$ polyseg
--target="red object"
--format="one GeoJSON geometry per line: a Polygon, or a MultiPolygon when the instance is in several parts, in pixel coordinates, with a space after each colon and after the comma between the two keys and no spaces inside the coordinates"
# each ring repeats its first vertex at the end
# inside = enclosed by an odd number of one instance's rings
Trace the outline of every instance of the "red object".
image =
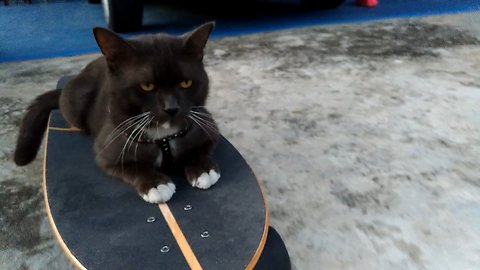
{"type": "Polygon", "coordinates": [[[365,7],[374,7],[378,5],[378,0],[357,0],[357,4],[365,7]]]}

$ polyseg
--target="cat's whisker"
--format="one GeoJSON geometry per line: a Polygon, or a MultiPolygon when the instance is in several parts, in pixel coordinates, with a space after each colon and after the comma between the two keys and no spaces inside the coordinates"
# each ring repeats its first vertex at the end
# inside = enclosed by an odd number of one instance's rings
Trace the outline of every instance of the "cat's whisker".
{"type": "Polygon", "coordinates": [[[216,126],[213,122],[209,122],[203,119],[198,116],[191,114],[190,113],[189,118],[192,119],[209,137],[211,141],[215,141],[213,137],[217,137],[219,133],[218,130],[216,126]]]}
{"type": "Polygon", "coordinates": [[[150,112],[143,112],[145,113],[138,114],[130,117],[126,119],[119,124],[118,124],[114,130],[118,129],[119,128],[124,124],[129,121],[134,120],[138,118],[144,117],[146,115],[150,114],[150,112]]]}
{"type": "Polygon", "coordinates": [[[212,141],[214,141],[212,137],[209,132],[205,129],[201,123],[199,123],[199,121],[195,119],[192,115],[188,115],[187,117],[188,117],[198,125],[207,135],[210,139],[212,141]]]}
{"type": "Polygon", "coordinates": [[[205,118],[205,120],[213,121],[211,120],[213,120],[211,116],[211,115],[204,113],[192,112],[191,114],[204,118],[205,118]]]}
{"type": "Polygon", "coordinates": [[[121,153],[124,154],[126,149],[127,151],[128,151],[130,147],[127,149],[126,148],[129,144],[133,143],[133,142],[137,137],[138,133],[137,132],[141,129],[143,125],[147,124],[149,120],[149,117],[146,117],[138,124],[136,126],[127,138],[126,142],[123,148],[121,153]]]}
{"type": "Polygon", "coordinates": [[[210,114],[206,112],[202,111],[198,111],[191,109],[190,109],[189,113],[193,113],[198,114],[206,115],[210,116],[210,114]]]}
{"type": "Polygon", "coordinates": [[[195,117],[199,118],[204,121],[208,123],[214,125],[212,126],[216,126],[215,122],[213,121],[214,120],[204,115],[202,115],[194,114],[195,117]]]}
{"type": "Polygon", "coordinates": [[[207,118],[212,119],[212,115],[208,113],[204,112],[197,111],[191,110],[190,109],[189,113],[194,114],[201,116],[203,116],[207,118]]]}
{"type": "Polygon", "coordinates": [[[144,119],[143,120],[140,124],[137,124],[135,128],[132,132],[127,138],[123,147],[120,153],[116,163],[118,163],[118,159],[122,158],[121,159],[122,175],[123,177],[123,168],[125,151],[127,147],[127,146],[132,138],[132,137],[137,130],[143,125],[149,121],[149,119],[148,117],[144,119]]]}
{"type": "Polygon", "coordinates": [[[214,133],[218,134],[218,130],[216,125],[212,118],[210,117],[208,117],[208,118],[204,116],[192,114],[193,118],[194,117],[210,128],[211,128],[214,133]]]}
{"type": "Polygon", "coordinates": [[[102,151],[108,147],[111,144],[118,138],[121,136],[123,136],[126,131],[131,128],[136,126],[138,124],[144,120],[145,119],[141,119],[137,121],[124,128],[124,129],[117,132],[115,136],[110,141],[106,142],[104,148],[103,147],[102,151]]]}
{"type": "Polygon", "coordinates": [[[193,113],[192,116],[204,122],[215,129],[217,129],[216,126],[215,122],[213,120],[210,115],[206,114],[202,115],[203,114],[199,114],[193,113]]]}
{"type": "MultiPolygon", "coordinates": [[[[140,131],[140,136],[139,134],[140,138],[145,133],[146,129],[150,124],[153,121],[154,117],[151,117],[149,121],[150,122],[148,122],[144,125],[143,126],[141,130],[140,131]]],[[[137,151],[139,143],[136,143],[134,153],[134,159],[136,163],[137,160],[137,151]]]]}
{"type": "Polygon", "coordinates": [[[128,147],[127,152],[129,151],[132,144],[140,138],[143,134],[143,129],[149,125],[153,119],[153,116],[152,118],[148,118],[148,121],[145,122],[140,125],[139,124],[140,128],[138,130],[131,132],[134,133],[135,133],[131,141],[130,140],[130,145],[128,147]]]}
{"type": "Polygon", "coordinates": [[[113,137],[116,132],[124,126],[127,125],[133,121],[138,120],[138,119],[143,117],[149,114],[149,112],[147,112],[128,118],[115,127],[110,133],[107,137],[105,141],[109,140],[112,136],[113,137]]]}
{"type": "Polygon", "coordinates": [[[149,114],[148,112],[140,115],[137,115],[129,118],[125,120],[114,128],[110,133],[105,140],[105,144],[111,140],[113,140],[117,138],[119,131],[127,129],[131,127],[132,125],[133,124],[138,122],[139,121],[140,121],[149,114]]]}
{"type": "MultiPolygon", "coordinates": [[[[209,114],[204,111],[205,109],[205,107],[198,107],[198,109],[204,109],[202,110],[198,110],[200,111],[194,110],[191,109],[190,112],[200,113],[207,114],[209,114]]],[[[197,109],[197,107],[193,107],[191,108],[197,109]]]]}
{"type": "Polygon", "coordinates": [[[213,134],[218,134],[218,132],[215,126],[214,125],[207,122],[206,122],[200,118],[196,118],[196,120],[197,120],[206,128],[213,134]]]}
{"type": "Polygon", "coordinates": [[[129,124],[123,128],[118,130],[115,132],[114,137],[107,141],[107,138],[106,141],[104,142],[104,146],[103,148],[99,153],[103,152],[107,147],[111,144],[119,137],[123,135],[129,129],[133,127],[142,122],[148,117],[148,113],[147,115],[143,115],[141,118],[134,120],[131,121],[133,122],[129,122],[129,124]]]}
{"type": "Polygon", "coordinates": [[[206,131],[207,133],[208,131],[208,135],[215,136],[219,134],[212,128],[213,127],[208,126],[201,122],[201,120],[197,119],[197,120],[203,127],[206,131]]]}

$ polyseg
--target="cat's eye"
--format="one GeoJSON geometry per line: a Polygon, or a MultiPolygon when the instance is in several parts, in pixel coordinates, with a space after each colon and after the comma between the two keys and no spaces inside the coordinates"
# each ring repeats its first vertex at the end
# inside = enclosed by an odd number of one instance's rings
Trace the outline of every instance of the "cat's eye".
{"type": "Polygon", "coordinates": [[[180,84],[181,88],[185,89],[190,88],[192,84],[192,80],[183,80],[180,84]]]}
{"type": "Polygon", "coordinates": [[[156,86],[152,83],[144,83],[140,84],[140,86],[143,91],[148,91],[146,92],[152,91],[155,87],[156,86]]]}

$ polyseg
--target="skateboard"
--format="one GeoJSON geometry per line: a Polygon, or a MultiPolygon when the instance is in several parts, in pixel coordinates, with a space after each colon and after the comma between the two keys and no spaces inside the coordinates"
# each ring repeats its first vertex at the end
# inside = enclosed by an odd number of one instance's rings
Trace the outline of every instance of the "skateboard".
{"type": "MultiPolygon", "coordinates": [[[[291,269],[288,253],[278,233],[268,225],[268,212],[263,192],[251,168],[232,144],[222,137],[217,146],[214,155],[222,174],[220,181],[208,190],[201,190],[191,187],[181,174],[168,175],[176,185],[176,193],[168,203],[150,204],[142,200],[130,185],[106,175],[96,166],[93,150],[93,139],[77,129],[69,126],[57,109],[51,113],[47,131],[44,158],[44,198],[51,227],[64,253],[77,269],[220,269],[291,269]]],[[[62,88],[69,78],[59,80],[58,88],[62,88]]]]}

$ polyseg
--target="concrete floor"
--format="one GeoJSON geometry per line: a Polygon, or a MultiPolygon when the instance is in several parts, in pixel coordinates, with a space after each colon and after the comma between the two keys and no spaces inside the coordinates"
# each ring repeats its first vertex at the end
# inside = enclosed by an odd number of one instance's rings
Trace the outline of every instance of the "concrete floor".
{"type": "MultiPolygon", "coordinates": [[[[480,14],[468,13],[419,19],[387,21],[359,24],[322,26],[212,40],[207,47],[206,66],[212,81],[209,105],[223,133],[240,151],[251,165],[264,186],[269,204],[271,223],[284,237],[295,269],[477,269],[480,264],[480,176],[478,159],[480,150],[480,14]]],[[[11,155],[19,122],[24,109],[34,96],[54,87],[59,76],[76,73],[97,55],[0,64],[0,220],[0,269],[67,269],[71,268],[55,242],[44,212],[41,190],[41,158],[28,167],[18,168],[12,164],[11,155]]]]}

